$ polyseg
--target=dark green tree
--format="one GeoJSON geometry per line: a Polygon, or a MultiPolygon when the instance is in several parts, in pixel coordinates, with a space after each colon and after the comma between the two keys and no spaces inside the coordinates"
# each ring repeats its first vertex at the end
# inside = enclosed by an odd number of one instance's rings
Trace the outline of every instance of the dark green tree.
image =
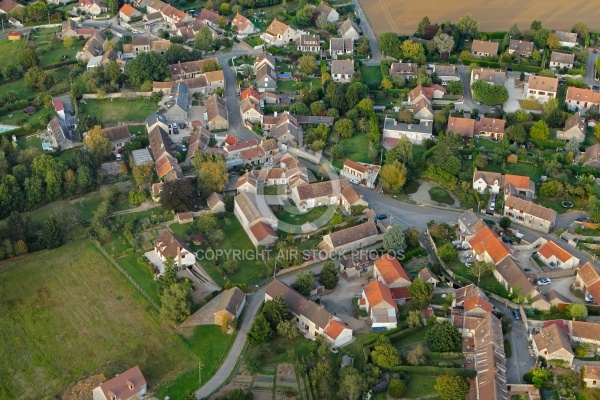
{"type": "Polygon", "coordinates": [[[435,324],[427,333],[425,339],[429,349],[434,352],[451,352],[460,351],[461,347],[461,336],[457,329],[448,321],[443,321],[445,322],[435,324]]]}
{"type": "Polygon", "coordinates": [[[256,317],[248,333],[248,339],[251,344],[256,345],[262,344],[271,341],[273,335],[273,331],[269,323],[266,319],[264,315],[261,313],[256,316],[256,317]]]}
{"type": "Polygon", "coordinates": [[[411,306],[416,309],[422,309],[428,306],[431,302],[433,298],[433,285],[428,283],[424,282],[422,278],[415,278],[412,284],[409,288],[409,292],[411,296],[411,306]]]}
{"type": "Polygon", "coordinates": [[[286,302],[282,297],[276,297],[271,300],[265,301],[261,312],[269,323],[273,330],[277,328],[278,324],[289,319],[290,317],[286,302]]]}
{"type": "Polygon", "coordinates": [[[305,271],[298,274],[296,281],[294,284],[294,288],[300,293],[305,296],[309,296],[311,291],[314,289],[314,276],[312,272],[308,271],[305,271]]]}
{"type": "Polygon", "coordinates": [[[371,358],[374,364],[382,368],[386,369],[390,369],[401,364],[400,356],[398,351],[391,343],[387,336],[381,336],[378,340],[371,353],[371,358]]]}
{"type": "Polygon", "coordinates": [[[339,279],[337,270],[334,263],[331,261],[327,261],[324,265],[323,269],[320,275],[319,280],[324,286],[325,288],[329,290],[333,289],[336,285],[339,279]]]}
{"type": "Polygon", "coordinates": [[[140,53],[132,60],[127,63],[125,67],[125,75],[131,84],[136,85],[140,85],[146,81],[163,81],[170,76],[169,67],[163,55],[153,52],[147,53],[140,53]]]}
{"type": "Polygon", "coordinates": [[[170,286],[166,288],[161,296],[161,301],[160,316],[161,320],[173,327],[175,327],[187,319],[191,313],[191,304],[190,297],[192,290],[188,281],[180,283],[174,283],[170,286]]]}
{"type": "Polygon", "coordinates": [[[52,249],[61,246],[63,239],[63,235],[62,228],[60,224],[54,215],[50,215],[45,221],[43,225],[42,234],[42,240],[44,244],[47,249],[52,249]]]}

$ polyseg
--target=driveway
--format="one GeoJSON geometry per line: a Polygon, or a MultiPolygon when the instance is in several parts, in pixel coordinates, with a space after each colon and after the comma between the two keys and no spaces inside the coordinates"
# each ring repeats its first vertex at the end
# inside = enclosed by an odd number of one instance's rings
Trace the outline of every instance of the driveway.
{"type": "Polygon", "coordinates": [[[489,111],[489,107],[483,105],[479,105],[474,102],[472,95],[470,84],[470,75],[468,67],[462,66],[457,66],[457,69],[463,89],[463,99],[462,103],[456,103],[456,108],[460,110],[471,111],[474,109],[478,109],[481,115],[489,111]]]}
{"type": "Polygon", "coordinates": [[[580,303],[584,301],[580,298],[579,298],[572,293],[570,289],[575,280],[575,276],[570,277],[560,278],[552,278],[550,285],[542,286],[538,287],[539,291],[544,294],[550,292],[548,291],[554,290],[559,293],[566,297],[575,303],[580,303]]]}
{"type": "Polygon", "coordinates": [[[503,337],[511,343],[512,352],[512,356],[508,358],[506,363],[507,371],[507,384],[524,383],[522,376],[534,366],[535,360],[530,351],[527,332],[525,326],[521,320],[516,320],[508,308],[501,303],[491,299],[492,304],[502,313],[510,318],[512,327],[512,332],[503,337]]]}
{"type": "MultiPolygon", "coordinates": [[[[429,190],[438,185],[433,185],[428,181],[419,181],[420,185],[417,191],[409,196],[412,200],[418,203],[444,207],[448,207],[448,205],[435,202],[430,197],[429,190]]],[[[449,207],[460,208],[460,203],[456,200],[451,192],[447,192],[455,199],[455,203],[449,207]]]]}
{"type": "Polygon", "coordinates": [[[594,78],[594,74],[596,59],[600,56],[600,52],[595,54],[593,53],[593,49],[588,49],[588,59],[586,63],[586,75],[584,78],[585,82],[589,85],[593,85],[598,83],[597,82],[594,78]]]}
{"type": "Polygon", "coordinates": [[[509,95],[509,99],[504,105],[504,112],[514,112],[520,109],[520,105],[518,100],[522,98],[523,94],[523,84],[515,88],[515,77],[508,77],[505,82],[505,86],[507,90],[509,95]]]}

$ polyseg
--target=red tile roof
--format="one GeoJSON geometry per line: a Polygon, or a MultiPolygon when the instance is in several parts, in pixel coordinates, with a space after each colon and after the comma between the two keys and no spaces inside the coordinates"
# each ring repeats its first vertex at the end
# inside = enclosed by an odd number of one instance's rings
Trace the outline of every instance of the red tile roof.
{"type": "Polygon", "coordinates": [[[394,300],[403,299],[409,299],[411,298],[410,294],[409,287],[399,287],[397,288],[391,288],[390,291],[394,300]]]}
{"type": "Polygon", "coordinates": [[[260,100],[260,95],[258,91],[257,91],[252,87],[248,87],[241,92],[241,99],[243,100],[249,97],[251,97],[257,100],[260,100]]]}
{"type": "Polygon", "coordinates": [[[385,302],[395,309],[397,312],[398,308],[397,305],[392,296],[390,289],[382,283],[378,281],[373,281],[366,285],[363,289],[366,298],[369,304],[370,308],[372,308],[383,302],[385,302]]]}
{"type": "Polygon", "coordinates": [[[57,112],[60,111],[64,111],[64,107],[63,102],[59,99],[53,99],[52,102],[54,107],[57,112]]]}
{"type": "Polygon", "coordinates": [[[342,333],[344,329],[349,329],[349,327],[339,321],[335,320],[334,320],[329,323],[329,324],[325,330],[324,329],[324,334],[329,337],[335,340],[342,333]]]}
{"type": "Polygon", "coordinates": [[[270,236],[276,238],[278,237],[275,231],[270,225],[266,223],[261,221],[261,222],[256,223],[249,228],[254,236],[259,242],[270,236]]]}
{"type": "Polygon", "coordinates": [[[130,17],[133,13],[137,11],[135,8],[130,5],[126,3],[127,4],[124,4],[120,10],[120,13],[122,13],[125,15],[130,17]]]}
{"type": "Polygon", "coordinates": [[[374,262],[375,267],[379,272],[387,284],[389,285],[398,280],[404,280],[410,282],[410,278],[404,269],[399,261],[394,257],[390,256],[386,254],[381,257],[374,262]]]}
{"type": "Polygon", "coordinates": [[[554,255],[559,260],[564,263],[569,261],[573,256],[569,253],[560,247],[552,241],[549,241],[539,249],[538,253],[547,259],[554,255]]]}
{"type": "Polygon", "coordinates": [[[492,260],[494,264],[497,264],[510,254],[508,250],[495,233],[487,226],[483,226],[477,233],[477,234],[467,241],[478,255],[486,252],[492,260]]]}
{"type": "Polygon", "coordinates": [[[99,386],[106,399],[111,399],[114,394],[119,399],[127,399],[139,393],[141,388],[147,385],[146,381],[138,365],[128,370],[105,382],[99,386]],[[133,386],[133,389],[129,388],[133,386]],[[112,395],[108,394],[112,392],[112,395]]]}
{"type": "Polygon", "coordinates": [[[493,308],[493,305],[488,302],[488,301],[481,297],[477,296],[469,299],[464,302],[464,307],[465,311],[469,311],[475,308],[480,308],[487,312],[491,312],[493,308]]]}

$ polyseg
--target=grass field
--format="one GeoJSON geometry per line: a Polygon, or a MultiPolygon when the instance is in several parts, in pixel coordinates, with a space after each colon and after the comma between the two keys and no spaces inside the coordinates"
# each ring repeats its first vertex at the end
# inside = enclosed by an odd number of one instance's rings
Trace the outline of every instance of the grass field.
{"type": "MultiPolygon", "coordinates": [[[[144,252],[139,252],[117,259],[116,261],[156,303],[160,305],[160,300],[156,283],[154,280],[154,276],[149,267],[145,264],[138,262],[138,259],[144,252]]],[[[104,248],[108,251],[106,244],[104,248]]]]}
{"type": "Polygon", "coordinates": [[[150,114],[158,110],[158,106],[155,101],[148,99],[139,99],[132,101],[127,101],[123,99],[114,99],[113,101],[107,100],[86,100],[85,113],[97,117],[100,122],[105,123],[143,121],[150,114]]]}
{"type": "MultiPolygon", "coordinates": [[[[32,91],[25,86],[24,79],[19,79],[19,80],[1,85],[0,86],[0,93],[6,93],[9,91],[13,91],[22,99],[31,99],[35,97],[37,93],[32,91]]],[[[55,82],[54,86],[49,89],[50,92],[55,93],[61,92],[63,91],[61,86],[64,86],[64,91],[68,91],[69,88],[65,82],[70,70],[70,66],[64,66],[58,68],[46,71],[50,75],[54,77],[55,82]]],[[[19,111],[17,111],[12,113],[17,116],[17,114],[24,115],[19,111]]],[[[4,118],[4,116],[2,122],[9,123],[4,118]]]]}
{"type": "Polygon", "coordinates": [[[81,50],[85,44],[85,40],[75,40],[71,47],[65,47],[62,42],[56,43],[45,43],[36,46],[36,52],[38,53],[40,60],[40,65],[44,67],[66,61],[74,61],[77,52],[81,50]]]}
{"type": "Polygon", "coordinates": [[[26,42],[24,39],[16,41],[8,41],[8,39],[0,40],[0,54],[2,54],[2,58],[4,66],[11,64],[18,64],[18,55],[26,46],[26,42]]]}
{"type": "Polygon", "coordinates": [[[409,380],[406,391],[403,397],[410,398],[425,398],[436,394],[434,387],[436,382],[435,377],[429,375],[425,375],[409,374],[409,380]]]}
{"type": "Polygon", "coordinates": [[[381,85],[382,78],[382,74],[380,66],[367,66],[363,65],[360,70],[363,78],[363,83],[370,87],[377,88],[381,85]]]}
{"type": "Polygon", "coordinates": [[[189,351],[195,346],[211,347],[212,359],[206,353],[202,360],[207,364],[224,350],[221,341],[213,331],[210,339],[189,344],[169,329],[158,323],[157,315],[126,279],[101,256],[89,241],[78,241],[52,251],[41,251],[17,260],[2,263],[0,270],[0,320],[0,336],[2,340],[2,362],[0,366],[0,398],[45,398],[54,397],[69,384],[93,373],[102,372],[108,377],[139,364],[152,390],[159,383],[175,377],[178,373],[196,367],[201,353],[207,352],[199,348],[189,351]]]}
{"type": "Polygon", "coordinates": [[[334,166],[341,169],[346,158],[358,162],[368,162],[368,139],[366,133],[359,133],[356,130],[351,138],[340,138],[339,144],[345,148],[345,156],[333,161],[334,166]]]}
{"type": "Polygon", "coordinates": [[[433,23],[441,23],[448,20],[455,22],[467,14],[471,14],[480,24],[480,31],[507,31],[514,22],[522,29],[528,27],[533,19],[541,20],[544,26],[554,30],[565,30],[569,31],[574,24],[580,21],[585,21],[591,30],[597,30],[600,26],[600,9],[592,2],[581,0],[566,2],[559,0],[531,0],[525,3],[515,0],[494,4],[491,12],[489,0],[462,0],[458,2],[450,2],[442,4],[434,0],[427,0],[416,3],[408,0],[384,0],[378,1],[360,0],[360,3],[375,34],[379,35],[386,32],[395,32],[399,34],[412,34],[423,17],[428,16],[433,23]]]}
{"type": "Polygon", "coordinates": [[[313,222],[323,215],[327,211],[328,207],[323,206],[319,207],[316,207],[305,213],[301,213],[295,209],[296,214],[289,212],[285,209],[275,212],[275,216],[280,220],[284,222],[292,225],[296,225],[300,226],[307,222],[313,222]]]}

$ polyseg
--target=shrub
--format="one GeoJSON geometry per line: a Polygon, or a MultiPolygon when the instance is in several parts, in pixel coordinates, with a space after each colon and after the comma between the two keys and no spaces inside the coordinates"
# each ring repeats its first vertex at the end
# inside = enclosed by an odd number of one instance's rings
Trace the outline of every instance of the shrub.
{"type": "Polygon", "coordinates": [[[394,398],[399,398],[403,396],[406,390],[406,386],[405,382],[399,379],[391,379],[388,386],[388,395],[394,398]]]}

